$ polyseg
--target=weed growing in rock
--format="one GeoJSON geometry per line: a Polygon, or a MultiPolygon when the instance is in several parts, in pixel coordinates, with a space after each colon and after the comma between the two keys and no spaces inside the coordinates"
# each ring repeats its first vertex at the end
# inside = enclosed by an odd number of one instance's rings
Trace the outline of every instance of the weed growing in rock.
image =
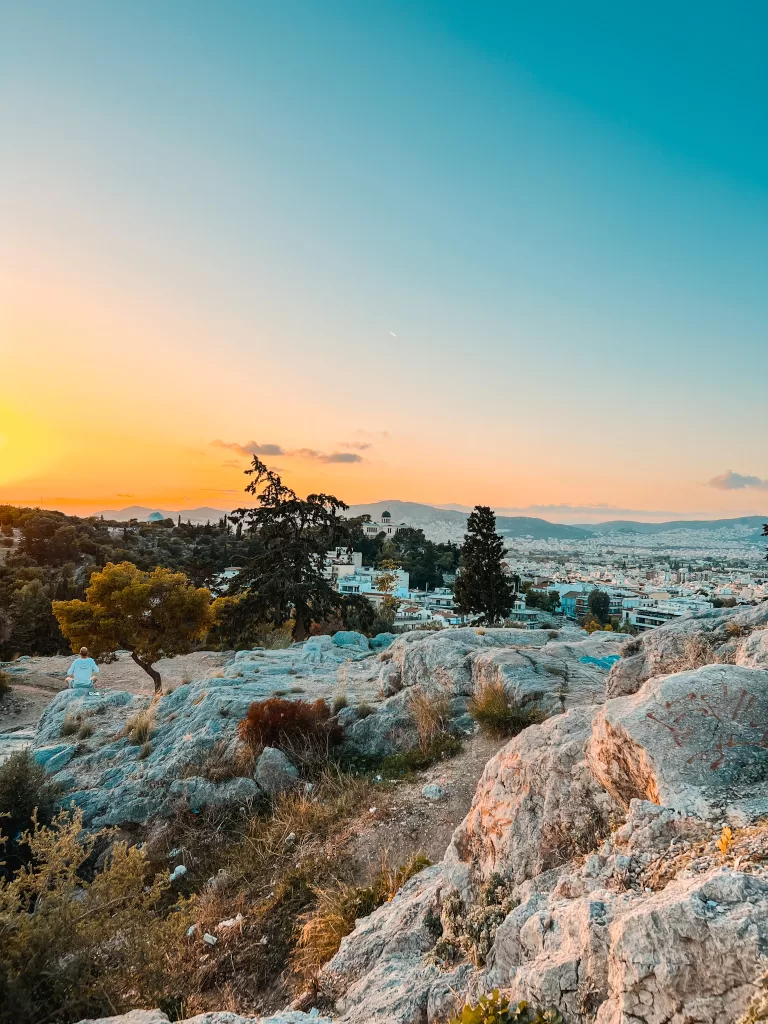
{"type": "Polygon", "coordinates": [[[460,1015],[451,1019],[450,1024],[562,1024],[562,1016],[554,1007],[544,1010],[534,1007],[523,1001],[515,1006],[510,1005],[509,1000],[496,989],[489,995],[481,996],[477,1003],[465,1005],[460,1015]]]}
{"type": "Polygon", "coordinates": [[[358,719],[361,720],[371,716],[376,713],[376,709],[370,704],[366,702],[363,702],[356,706],[355,711],[358,719]]]}
{"type": "Polygon", "coordinates": [[[333,715],[337,715],[342,710],[347,707],[349,703],[347,695],[344,693],[340,693],[333,700],[331,708],[333,715]]]}
{"type": "Polygon", "coordinates": [[[77,732],[77,739],[81,741],[92,736],[94,732],[94,728],[91,722],[83,721],[77,732]]]}
{"type": "Polygon", "coordinates": [[[60,731],[60,737],[67,737],[75,734],[79,731],[81,724],[81,717],[78,715],[74,715],[70,712],[67,712],[63,720],[60,731]]]}
{"type": "Polygon", "coordinates": [[[3,670],[0,670],[0,700],[11,692],[11,674],[3,670]]]}
{"type": "Polygon", "coordinates": [[[513,898],[511,884],[495,873],[482,888],[477,901],[467,907],[457,890],[450,891],[444,896],[441,914],[443,930],[440,958],[449,962],[456,958],[459,949],[478,966],[483,966],[493,944],[497,928],[518,902],[513,898]]]}
{"type": "Polygon", "coordinates": [[[419,737],[419,746],[426,751],[439,735],[448,732],[451,712],[450,699],[447,693],[430,694],[421,687],[414,687],[409,697],[408,704],[408,709],[414,721],[419,737]]]}
{"type": "Polygon", "coordinates": [[[316,902],[312,909],[303,915],[299,923],[296,949],[292,958],[292,968],[305,985],[315,987],[320,968],[332,958],[338,950],[342,939],[353,930],[356,919],[370,914],[378,907],[391,900],[405,882],[432,863],[419,853],[398,869],[392,869],[385,859],[377,876],[367,888],[338,882],[329,887],[316,887],[314,891],[316,902]]]}
{"type": "Polygon", "coordinates": [[[501,681],[489,681],[479,685],[468,704],[468,712],[478,723],[481,729],[488,734],[495,737],[514,736],[530,725],[541,723],[547,716],[535,705],[521,706],[510,697],[501,681]]]}
{"type": "Polygon", "coordinates": [[[132,745],[142,745],[146,743],[150,740],[152,731],[154,726],[154,716],[153,709],[150,707],[138,713],[130,718],[126,723],[124,731],[124,735],[128,737],[132,745]]]}

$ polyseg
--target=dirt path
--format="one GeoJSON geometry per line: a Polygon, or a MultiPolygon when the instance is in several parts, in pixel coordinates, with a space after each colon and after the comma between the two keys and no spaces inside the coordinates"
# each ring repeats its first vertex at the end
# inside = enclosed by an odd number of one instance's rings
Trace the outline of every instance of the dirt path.
{"type": "Polygon", "coordinates": [[[417,853],[423,853],[434,863],[441,860],[456,828],[470,808],[477,784],[489,759],[506,744],[507,740],[492,739],[479,733],[468,739],[460,754],[420,773],[418,780],[396,783],[394,790],[382,793],[381,806],[369,811],[369,822],[363,822],[360,834],[351,842],[350,855],[358,866],[361,880],[369,878],[381,867],[382,856],[386,855],[392,865],[400,865],[417,853]],[[439,801],[422,796],[422,788],[429,783],[438,783],[447,793],[439,801]]]}

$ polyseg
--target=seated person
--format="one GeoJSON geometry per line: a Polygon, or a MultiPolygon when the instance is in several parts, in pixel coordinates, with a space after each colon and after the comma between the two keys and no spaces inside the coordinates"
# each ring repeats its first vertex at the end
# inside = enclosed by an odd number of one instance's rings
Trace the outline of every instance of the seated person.
{"type": "Polygon", "coordinates": [[[87,647],[82,647],[78,657],[74,659],[67,673],[66,682],[74,689],[92,689],[94,679],[99,673],[99,668],[95,661],[90,658],[87,647]]]}

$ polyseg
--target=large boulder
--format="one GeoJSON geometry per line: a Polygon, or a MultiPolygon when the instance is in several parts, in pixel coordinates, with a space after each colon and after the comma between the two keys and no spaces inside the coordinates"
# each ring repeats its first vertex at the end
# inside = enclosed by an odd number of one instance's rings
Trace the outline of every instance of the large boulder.
{"type": "Polygon", "coordinates": [[[696,670],[650,680],[634,695],[609,700],[596,716],[587,754],[594,777],[626,808],[632,798],[645,799],[703,817],[728,815],[751,817],[768,807],[768,672],[729,665],[709,665],[696,670]]]}
{"type": "Polygon", "coordinates": [[[602,703],[605,694],[606,676],[614,664],[620,660],[621,639],[610,633],[601,632],[584,639],[568,641],[550,640],[541,648],[522,647],[494,649],[474,654],[472,662],[472,674],[475,687],[488,682],[501,682],[511,697],[522,706],[534,702],[549,715],[571,707],[602,703]]]}
{"type": "Polygon", "coordinates": [[[478,784],[471,809],[462,824],[456,829],[446,857],[448,863],[463,862],[484,880],[497,873],[520,883],[598,844],[600,836],[608,833],[612,818],[623,818],[621,807],[594,777],[586,758],[586,748],[592,734],[592,724],[597,708],[575,708],[540,725],[529,727],[511,741],[489,761],[478,784]]]}
{"type": "Polygon", "coordinates": [[[600,1005],[596,1024],[627,1024],[639,1021],[651,1024],[673,1021],[691,1021],[714,1024],[739,1021],[756,995],[768,947],[768,881],[739,871],[715,869],[703,877],[676,881],[662,891],[639,901],[610,925],[610,950],[608,964],[608,998],[600,1005]]]}
{"type": "Polygon", "coordinates": [[[624,645],[622,660],[612,668],[606,684],[606,694],[608,698],[635,693],[645,681],[656,676],[694,669],[710,663],[731,664],[754,668],[768,668],[768,601],[758,605],[732,609],[718,609],[691,616],[685,616],[633,639],[624,645]]]}

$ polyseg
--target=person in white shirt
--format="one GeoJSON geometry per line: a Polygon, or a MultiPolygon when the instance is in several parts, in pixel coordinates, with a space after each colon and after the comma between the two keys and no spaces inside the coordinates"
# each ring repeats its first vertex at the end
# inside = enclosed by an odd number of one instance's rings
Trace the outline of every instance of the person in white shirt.
{"type": "Polygon", "coordinates": [[[94,679],[99,673],[99,668],[95,661],[89,657],[89,653],[87,647],[82,647],[78,657],[74,659],[67,673],[66,682],[74,689],[88,689],[92,688],[94,679]]]}

